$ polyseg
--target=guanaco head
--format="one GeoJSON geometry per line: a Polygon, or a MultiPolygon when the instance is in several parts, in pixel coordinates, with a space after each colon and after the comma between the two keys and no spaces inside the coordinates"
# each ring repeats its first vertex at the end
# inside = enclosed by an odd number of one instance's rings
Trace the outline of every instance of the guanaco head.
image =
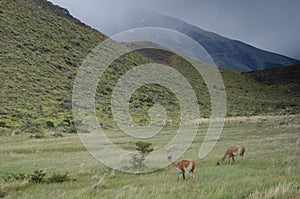
{"type": "Polygon", "coordinates": [[[168,159],[171,163],[172,161],[172,154],[169,154],[168,157],[168,159]]]}
{"type": "Polygon", "coordinates": [[[218,160],[217,163],[217,165],[221,165],[222,161],[220,160],[218,160]]]}

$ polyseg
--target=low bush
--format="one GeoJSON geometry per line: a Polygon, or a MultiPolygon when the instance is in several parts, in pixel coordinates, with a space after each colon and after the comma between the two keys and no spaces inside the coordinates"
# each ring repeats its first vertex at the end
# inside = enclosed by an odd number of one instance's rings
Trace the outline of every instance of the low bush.
{"type": "Polygon", "coordinates": [[[21,172],[22,173],[14,173],[3,178],[4,181],[6,182],[10,182],[17,181],[26,180],[28,178],[28,174],[27,176],[26,174],[21,172]]]}
{"type": "Polygon", "coordinates": [[[51,135],[54,137],[64,137],[62,133],[56,132],[51,135]]]}
{"type": "Polygon", "coordinates": [[[47,128],[51,129],[55,128],[55,126],[54,122],[50,121],[47,121],[46,124],[47,128]]]}
{"type": "Polygon", "coordinates": [[[0,198],[4,198],[6,196],[6,192],[0,188],[0,198]]]}
{"type": "Polygon", "coordinates": [[[47,179],[47,183],[61,183],[66,182],[71,180],[68,175],[68,173],[60,174],[62,173],[54,173],[49,177],[47,179]]]}
{"type": "Polygon", "coordinates": [[[43,133],[34,133],[36,134],[30,135],[30,138],[39,139],[40,139],[45,137],[45,134],[43,133]]]}
{"type": "Polygon", "coordinates": [[[28,181],[36,184],[41,183],[61,183],[69,181],[74,181],[77,179],[72,179],[69,177],[67,172],[65,173],[54,173],[49,177],[47,177],[47,175],[45,171],[40,169],[41,170],[36,170],[32,173],[31,174],[19,173],[14,173],[7,176],[3,178],[4,182],[8,183],[16,181],[21,181],[26,180],[28,181]]]}
{"type": "Polygon", "coordinates": [[[76,134],[77,132],[77,131],[76,127],[72,125],[73,126],[67,126],[63,128],[63,132],[66,133],[76,134]]]}
{"type": "Polygon", "coordinates": [[[37,183],[41,183],[45,181],[46,172],[42,170],[35,170],[34,173],[29,175],[29,182],[37,183]]]}

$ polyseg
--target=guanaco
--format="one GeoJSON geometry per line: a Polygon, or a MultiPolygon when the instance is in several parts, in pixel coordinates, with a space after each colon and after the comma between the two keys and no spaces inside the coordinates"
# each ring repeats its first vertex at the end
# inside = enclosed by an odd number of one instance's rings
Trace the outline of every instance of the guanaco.
{"type": "Polygon", "coordinates": [[[194,177],[195,164],[194,160],[182,160],[178,162],[172,161],[172,154],[168,155],[168,159],[178,175],[178,180],[180,179],[181,173],[185,181],[185,173],[189,172],[190,174],[190,178],[194,178],[195,176],[194,177]]]}
{"type": "Polygon", "coordinates": [[[244,163],[244,159],[245,147],[243,146],[230,146],[232,147],[228,148],[221,160],[218,160],[217,163],[219,165],[221,165],[223,161],[227,158],[229,158],[229,161],[231,165],[231,159],[233,164],[234,160],[234,156],[241,156],[242,163],[243,161],[244,163]]]}

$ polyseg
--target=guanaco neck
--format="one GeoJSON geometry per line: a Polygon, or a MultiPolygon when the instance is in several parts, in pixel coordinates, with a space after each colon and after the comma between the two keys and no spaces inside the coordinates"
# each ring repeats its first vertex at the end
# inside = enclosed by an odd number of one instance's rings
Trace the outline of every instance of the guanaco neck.
{"type": "Polygon", "coordinates": [[[171,163],[172,167],[176,168],[177,163],[176,162],[171,159],[173,158],[168,158],[169,162],[171,163]]]}
{"type": "Polygon", "coordinates": [[[169,161],[173,167],[175,167],[175,163],[176,162],[172,161],[172,159],[169,159],[169,161]]]}
{"type": "Polygon", "coordinates": [[[225,153],[221,160],[222,163],[226,158],[227,156],[227,153],[225,153]]]}

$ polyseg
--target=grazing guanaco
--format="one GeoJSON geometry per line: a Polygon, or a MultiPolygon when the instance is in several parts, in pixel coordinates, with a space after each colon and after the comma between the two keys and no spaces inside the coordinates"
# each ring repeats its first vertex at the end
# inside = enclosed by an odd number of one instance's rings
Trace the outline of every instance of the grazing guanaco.
{"type": "Polygon", "coordinates": [[[232,147],[228,148],[221,160],[218,160],[217,163],[219,165],[221,165],[223,161],[227,158],[229,158],[229,161],[231,165],[231,158],[232,160],[232,164],[234,161],[234,156],[241,156],[242,161],[243,163],[244,159],[245,147],[243,146],[230,146],[232,147]]]}
{"type": "Polygon", "coordinates": [[[178,162],[172,161],[172,154],[168,155],[168,159],[173,167],[175,168],[176,172],[178,175],[178,181],[180,178],[181,173],[182,174],[184,181],[185,179],[185,173],[189,172],[191,178],[194,178],[194,174],[195,164],[194,160],[182,160],[178,162]]]}

